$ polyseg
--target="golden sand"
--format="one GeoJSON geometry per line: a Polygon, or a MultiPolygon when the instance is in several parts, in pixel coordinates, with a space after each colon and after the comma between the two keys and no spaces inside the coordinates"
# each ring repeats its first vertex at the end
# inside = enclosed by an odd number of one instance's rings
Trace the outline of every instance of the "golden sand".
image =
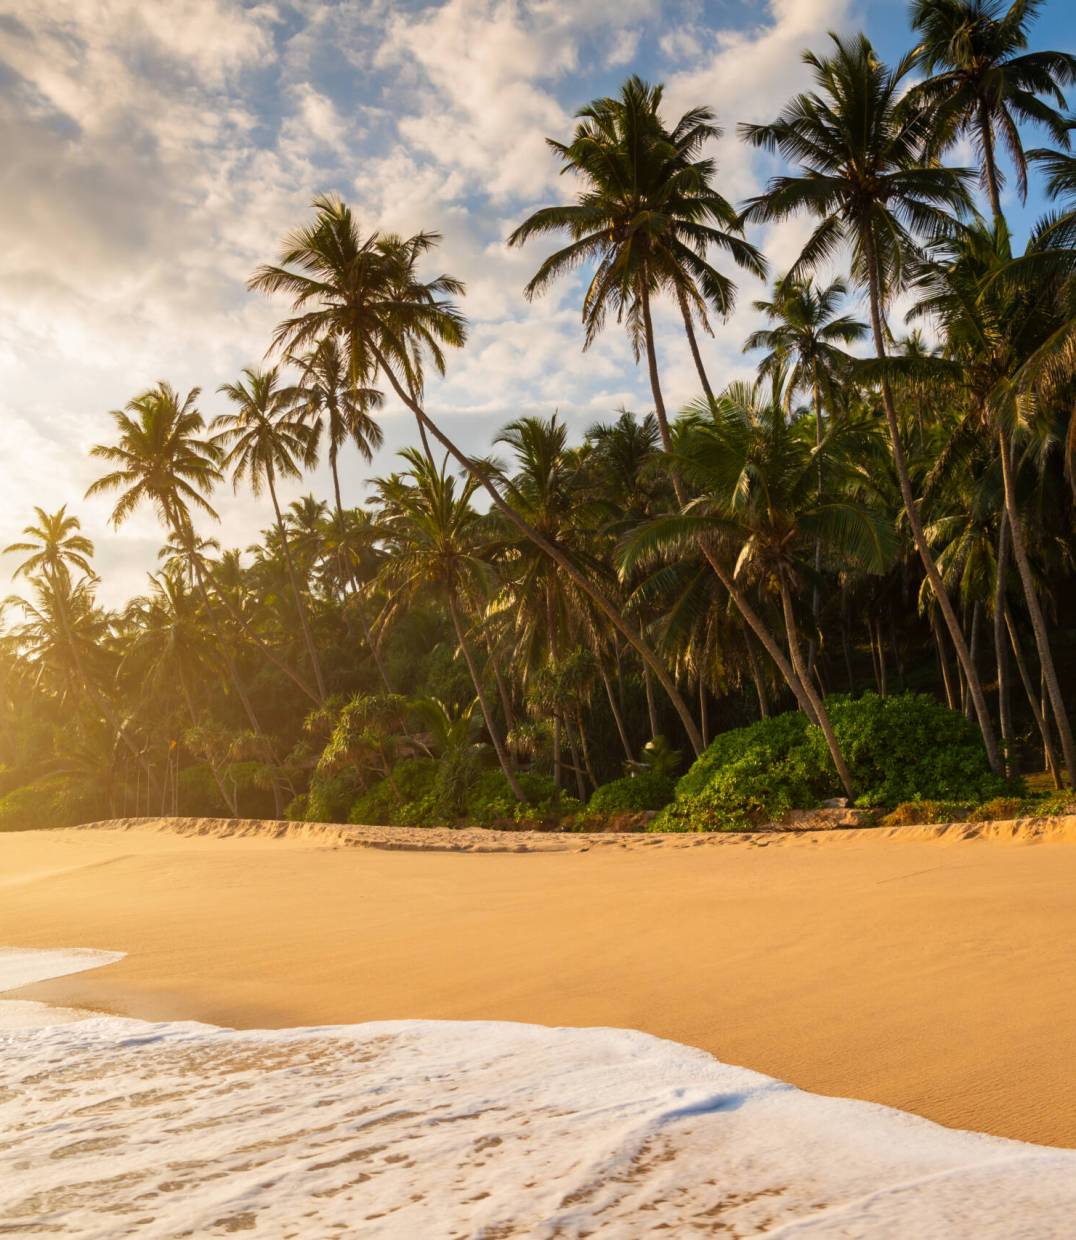
{"type": "Polygon", "coordinates": [[[120,963],[7,995],[152,1019],[185,1018],[232,1026],[312,1025],[398,1018],[505,1019],[556,1025],[622,1025],[704,1048],[719,1058],[791,1081],[804,1089],[880,1101],[949,1124],[1037,1142],[1076,1146],[1076,818],[1051,822],[741,836],[567,836],[332,827],[189,820],[0,835],[0,946],[101,948],[129,953],[120,963]]]}

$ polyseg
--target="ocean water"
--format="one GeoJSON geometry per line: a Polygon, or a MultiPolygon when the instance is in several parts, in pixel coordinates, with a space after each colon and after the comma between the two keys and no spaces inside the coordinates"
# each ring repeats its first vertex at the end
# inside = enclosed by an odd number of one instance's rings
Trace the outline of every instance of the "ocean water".
{"type": "MultiPolygon", "coordinates": [[[[67,1013],[62,1023],[48,1022],[48,1009],[16,1028],[2,1026],[8,1004],[0,1002],[0,1236],[39,1237],[346,1237],[505,1240],[509,1237],[873,1237],[907,1240],[1076,1236],[1076,1153],[955,1131],[879,1105],[812,1095],[684,1046],[625,1029],[560,1029],[495,1022],[389,1022],[278,1031],[234,1031],[193,1023],[154,1023],[67,1013]]],[[[0,953],[0,988],[112,961],[115,953],[0,953]]]]}

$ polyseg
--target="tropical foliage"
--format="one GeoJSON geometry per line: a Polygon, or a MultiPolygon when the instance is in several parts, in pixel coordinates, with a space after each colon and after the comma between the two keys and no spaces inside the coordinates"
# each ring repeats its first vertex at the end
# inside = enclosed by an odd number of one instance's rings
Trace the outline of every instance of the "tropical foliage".
{"type": "Polygon", "coordinates": [[[738,827],[837,795],[866,806],[989,800],[1041,769],[1058,789],[1076,777],[1072,729],[1073,497],[1076,492],[1076,180],[1064,91],[1076,78],[1076,58],[1030,47],[1037,2],[914,0],[915,48],[889,66],[862,35],[805,54],[811,87],[740,136],[784,162],[763,193],[737,207],[722,192],[713,150],[719,122],[704,100],[672,120],[659,87],[636,78],[580,109],[572,133],[549,138],[571,191],[518,224],[507,244],[556,239],[521,295],[579,278],[582,348],[615,320],[644,369],[653,409],[614,410],[577,437],[560,416],[504,416],[484,454],[459,444],[427,399],[427,378],[446,373],[469,337],[463,283],[434,267],[439,234],[368,231],[343,200],[326,194],[250,281],[282,314],[265,360],[207,394],[160,381],[102,420],[93,495],[109,495],[117,528],[139,511],[158,520],[163,547],[142,594],[117,610],[100,604],[93,546],[70,505],[36,514],[8,551],[21,592],[7,600],[0,649],[0,830],[124,814],[213,813],[389,823],[563,821],[589,802],[592,815],[660,810],[682,768],[694,761],[657,822],[676,830],[738,827]],[[736,306],[737,280],[769,270],[752,229],[800,215],[811,223],[802,253],[753,306],[761,321],[742,344],[757,368],[750,382],[719,375],[705,348],[736,306]],[[351,495],[339,467],[345,453],[373,462],[387,400],[415,419],[416,441],[351,495]],[[251,548],[221,547],[216,494],[227,481],[265,501],[266,530],[251,548]],[[654,313],[665,303],[694,361],[695,399],[669,410],[654,313]],[[1021,198],[1038,170],[1058,208],[1015,244],[1005,213],[1007,174],[1021,198]],[[331,494],[286,500],[321,457],[328,461],[331,494]],[[951,162],[960,139],[971,139],[976,167],[951,162]],[[1052,145],[1024,149],[1032,129],[1052,145]]]}

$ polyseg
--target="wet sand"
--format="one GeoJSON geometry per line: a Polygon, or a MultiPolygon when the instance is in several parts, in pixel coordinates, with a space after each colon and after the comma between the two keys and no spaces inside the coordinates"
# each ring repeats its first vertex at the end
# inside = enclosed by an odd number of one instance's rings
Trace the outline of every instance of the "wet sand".
{"type": "Polygon", "coordinates": [[[697,1047],[809,1090],[881,1102],[948,1124],[1041,1143],[1076,1146],[1076,819],[1048,827],[912,828],[753,837],[503,837],[487,833],[434,833],[188,824],[185,832],[144,825],[0,835],[0,944],[22,947],[91,947],[128,953],[120,963],[4,995],[151,1019],[196,1019],[236,1027],[280,1027],[412,1018],[515,1020],[546,1025],[631,1027],[697,1047]]]}

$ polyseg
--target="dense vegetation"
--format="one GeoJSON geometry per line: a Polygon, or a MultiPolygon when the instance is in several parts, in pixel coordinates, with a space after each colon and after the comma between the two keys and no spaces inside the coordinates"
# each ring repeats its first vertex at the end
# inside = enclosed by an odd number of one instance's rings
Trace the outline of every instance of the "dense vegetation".
{"type": "Polygon", "coordinates": [[[482,459],[458,446],[425,400],[426,375],[443,372],[468,336],[460,281],[428,274],[439,236],[365,233],[344,202],[327,195],[249,285],[285,308],[266,368],[252,367],[209,397],[160,382],[114,413],[94,453],[103,470],[90,492],[114,496],[116,527],[141,507],[156,513],[165,542],[144,594],[116,612],[98,604],[92,546],[73,511],[38,512],[11,551],[29,591],[8,601],[0,657],[0,830],[130,813],[235,814],[394,823],[524,820],[657,809],[671,797],[677,771],[697,759],[659,823],[682,829],[734,826],[838,793],[864,805],[986,800],[1043,765],[1058,788],[1076,773],[1070,722],[1073,510],[1076,451],[1076,173],[1063,90],[1076,79],[1073,56],[1027,48],[1036,2],[915,0],[915,51],[891,68],[858,36],[805,55],[815,82],[766,125],[741,126],[742,139],[786,161],[764,193],[737,209],[722,196],[708,148],[717,120],[703,104],[671,123],[658,88],[631,77],[618,95],[581,108],[573,135],[549,144],[580,187],[575,199],[537,211],[508,237],[510,246],[548,235],[564,240],[524,289],[533,298],[563,275],[584,270],[583,347],[615,320],[648,370],[652,412],[612,411],[573,443],[558,416],[511,419],[482,459]],[[757,382],[726,384],[706,367],[706,340],[735,305],[733,271],[768,272],[750,229],[797,215],[813,221],[802,255],[756,306],[762,324],[743,345],[758,361],[757,382]],[[417,441],[362,502],[341,493],[339,454],[373,455],[386,399],[414,414],[417,441]],[[698,373],[698,399],[670,416],[651,316],[657,298],[677,307],[698,373]],[[221,548],[213,492],[227,481],[265,497],[268,528],[253,548],[221,548]],[[1021,196],[1038,168],[1057,207],[1016,247],[1002,209],[1003,164],[1021,196]],[[281,504],[280,483],[298,478],[323,455],[331,466],[332,494],[281,504]],[[980,166],[955,167],[951,152],[967,136],[980,166]],[[1034,126],[1052,145],[1025,151],[1023,131],[1034,126]]]}

